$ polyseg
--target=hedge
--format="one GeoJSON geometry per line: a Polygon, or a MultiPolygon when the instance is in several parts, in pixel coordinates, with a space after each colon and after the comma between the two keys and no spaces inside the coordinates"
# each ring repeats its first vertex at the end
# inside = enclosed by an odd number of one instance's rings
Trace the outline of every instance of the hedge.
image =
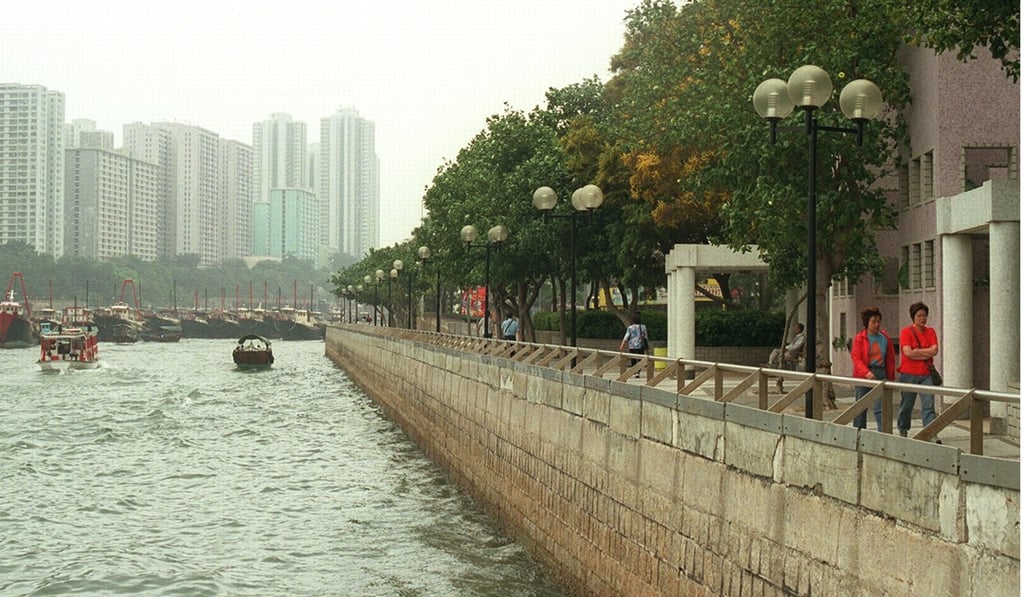
{"type": "MultiPolygon", "coordinates": [[[[742,310],[701,309],[696,311],[695,333],[697,346],[774,346],[780,344],[785,324],[785,316],[781,313],[746,309],[742,310]]],[[[612,312],[597,310],[582,310],[577,312],[577,336],[582,338],[603,339],[619,339],[624,335],[625,327],[612,312]]],[[[641,311],[641,322],[647,326],[652,341],[665,341],[667,337],[667,314],[663,311],[641,311]]],[[[559,317],[557,312],[540,312],[533,315],[534,328],[538,330],[558,331],[559,327],[559,317]]]]}

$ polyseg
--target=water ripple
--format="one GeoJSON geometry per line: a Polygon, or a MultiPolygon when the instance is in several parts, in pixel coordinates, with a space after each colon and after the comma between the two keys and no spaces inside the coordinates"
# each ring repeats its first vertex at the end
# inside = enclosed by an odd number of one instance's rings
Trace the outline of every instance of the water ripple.
{"type": "Polygon", "coordinates": [[[101,346],[105,365],[102,369],[63,376],[43,375],[31,367],[35,350],[7,350],[0,361],[0,390],[6,396],[0,434],[0,595],[122,594],[183,595],[560,595],[558,587],[421,453],[345,375],[324,358],[322,342],[275,342],[276,361],[273,369],[241,375],[230,363],[231,341],[184,340],[176,345],[101,346]]]}

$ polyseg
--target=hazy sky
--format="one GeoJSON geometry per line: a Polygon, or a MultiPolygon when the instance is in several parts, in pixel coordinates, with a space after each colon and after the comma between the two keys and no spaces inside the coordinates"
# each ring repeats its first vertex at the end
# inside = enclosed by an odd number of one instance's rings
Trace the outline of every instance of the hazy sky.
{"type": "Polygon", "coordinates": [[[422,194],[445,159],[452,159],[505,103],[524,111],[543,103],[547,88],[565,86],[595,75],[607,81],[609,59],[622,47],[625,13],[640,0],[418,0],[251,1],[13,0],[5,2],[0,27],[0,82],[42,85],[66,94],[66,120],[87,118],[113,133],[120,146],[123,123],[172,121],[201,126],[229,139],[252,144],[252,124],[280,111],[307,123],[308,142],[319,140],[319,120],[348,105],[376,124],[376,150],[381,161],[382,247],[406,239],[420,222],[422,194]]]}

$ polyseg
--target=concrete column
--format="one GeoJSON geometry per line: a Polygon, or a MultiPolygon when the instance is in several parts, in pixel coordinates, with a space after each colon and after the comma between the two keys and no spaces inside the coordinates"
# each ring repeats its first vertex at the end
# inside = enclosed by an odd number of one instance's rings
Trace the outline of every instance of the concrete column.
{"type": "Polygon", "coordinates": [[[674,271],[676,281],[674,296],[679,297],[677,308],[675,313],[676,319],[676,330],[679,340],[676,345],[676,358],[694,359],[696,355],[695,346],[695,301],[694,297],[696,274],[695,269],[691,267],[680,267],[674,271]]]}
{"type": "MultiPolygon", "coordinates": [[[[989,227],[989,245],[990,317],[990,388],[995,391],[1008,391],[1011,383],[1020,381],[1020,274],[1019,270],[1020,248],[1020,226],[1018,221],[1000,221],[991,223],[989,227]]],[[[992,403],[992,417],[1005,417],[1006,407],[1005,403],[992,403]]]]}
{"type": "MultiPolygon", "coordinates": [[[[973,302],[973,275],[971,237],[965,234],[947,234],[940,236],[941,248],[941,292],[942,336],[939,340],[940,353],[937,360],[941,365],[945,385],[952,387],[969,388],[974,386],[973,357],[973,302]]],[[[905,321],[909,315],[900,312],[898,321],[905,321]]]]}
{"type": "Polygon", "coordinates": [[[666,310],[667,356],[675,356],[678,352],[677,347],[679,339],[679,335],[677,317],[677,312],[679,299],[676,286],[677,278],[674,269],[666,272],[666,288],[668,293],[667,308],[666,310]]]}

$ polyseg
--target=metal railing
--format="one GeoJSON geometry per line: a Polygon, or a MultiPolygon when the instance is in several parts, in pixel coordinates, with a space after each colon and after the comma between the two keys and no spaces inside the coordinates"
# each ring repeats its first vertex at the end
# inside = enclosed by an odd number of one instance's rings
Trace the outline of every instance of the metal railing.
{"type": "Polygon", "coordinates": [[[756,388],[757,408],[779,414],[808,393],[812,393],[814,418],[821,420],[825,404],[834,391],[830,386],[871,388],[866,394],[837,415],[831,422],[838,425],[848,425],[858,415],[872,410],[875,399],[882,401],[882,433],[892,434],[894,398],[902,391],[925,393],[953,399],[934,420],[911,437],[918,440],[931,441],[942,431],[967,414],[969,421],[969,452],[975,455],[983,455],[983,423],[986,403],[1001,402],[1020,406],[1020,395],[993,391],[910,384],[738,365],[593,349],[447,334],[427,331],[347,325],[345,329],[414,341],[511,360],[516,362],[602,378],[607,377],[623,383],[640,373],[646,386],[657,387],[675,380],[675,393],[688,396],[702,388],[718,402],[730,403],[756,388]],[[772,401],[768,384],[781,379],[793,380],[797,385],[772,401]]]}

